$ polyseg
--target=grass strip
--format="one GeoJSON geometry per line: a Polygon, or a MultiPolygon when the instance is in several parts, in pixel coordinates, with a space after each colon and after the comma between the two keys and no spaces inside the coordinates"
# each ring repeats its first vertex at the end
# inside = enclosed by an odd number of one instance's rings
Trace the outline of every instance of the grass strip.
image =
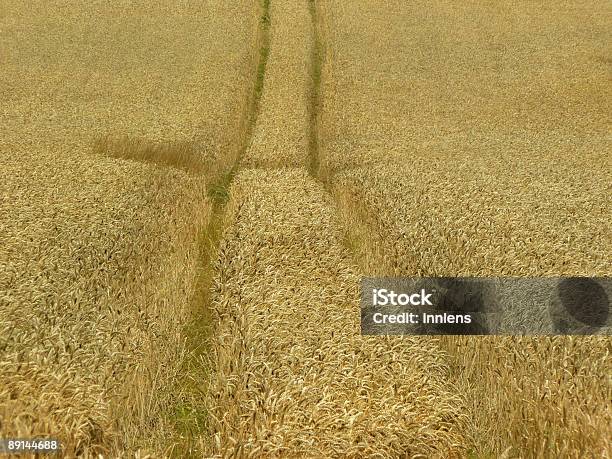
{"type": "Polygon", "coordinates": [[[270,46],[270,0],[262,0],[260,7],[257,46],[259,47],[252,89],[248,95],[245,113],[243,117],[244,125],[239,151],[231,166],[220,174],[208,187],[208,194],[213,204],[212,214],[209,222],[199,235],[200,263],[195,296],[192,299],[192,318],[186,326],[184,333],[189,353],[184,365],[183,374],[178,391],[181,395],[174,409],[174,422],[178,435],[172,457],[201,457],[208,417],[203,399],[206,393],[206,388],[202,386],[210,370],[208,351],[212,328],[211,299],[211,288],[219,242],[224,229],[225,207],[230,195],[230,186],[248,147],[258,116],[270,46]]]}

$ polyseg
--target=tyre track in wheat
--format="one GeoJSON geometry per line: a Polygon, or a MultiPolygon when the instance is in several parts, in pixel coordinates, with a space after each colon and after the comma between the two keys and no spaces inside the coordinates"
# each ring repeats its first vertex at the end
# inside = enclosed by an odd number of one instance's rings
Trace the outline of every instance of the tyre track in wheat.
{"type": "Polygon", "coordinates": [[[316,44],[309,2],[276,2],[270,4],[270,45],[260,109],[250,146],[232,183],[215,270],[212,298],[216,327],[213,346],[214,371],[208,390],[212,442],[207,453],[219,457],[237,456],[292,457],[368,456],[387,457],[423,454],[429,457],[454,457],[464,453],[466,419],[462,409],[463,400],[447,386],[448,366],[436,340],[423,338],[376,338],[359,335],[359,271],[343,243],[343,234],[331,196],[306,168],[311,165],[316,111],[313,89],[316,44]]]}

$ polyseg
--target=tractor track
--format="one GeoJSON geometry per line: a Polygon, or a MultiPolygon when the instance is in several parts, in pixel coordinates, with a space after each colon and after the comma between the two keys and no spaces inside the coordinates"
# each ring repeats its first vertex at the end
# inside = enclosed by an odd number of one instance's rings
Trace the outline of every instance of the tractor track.
{"type": "Polygon", "coordinates": [[[216,457],[277,456],[329,457],[341,454],[357,457],[379,454],[389,458],[404,454],[452,457],[465,450],[463,400],[445,384],[448,367],[435,339],[364,338],[359,331],[359,269],[345,243],[337,207],[318,171],[320,86],[324,52],[316,2],[304,0],[296,3],[276,2],[269,3],[269,50],[258,113],[249,144],[235,173],[231,175],[228,202],[224,207],[211,296],[215,330],[211,346],[213,369],[208,390],[208,412],[211,417],[209,454],[216,457]]]}

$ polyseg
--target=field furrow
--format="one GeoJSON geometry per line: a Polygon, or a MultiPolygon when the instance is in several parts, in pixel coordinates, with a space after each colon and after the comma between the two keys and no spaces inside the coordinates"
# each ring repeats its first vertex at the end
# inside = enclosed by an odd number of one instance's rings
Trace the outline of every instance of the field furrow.
{"type": "Polygon", "coordinates": [[[214,295],[217,326],[214,350],[216,373],[210,389],[211,411],[215,420],[215,453],[225,457],[235,453],[245,457],[251,454],[267,457],[347,457],[417,455],[451,457],[462,450],[465,424],[463,401],[448,384],[448,367],[435,340],[425,338],[389,339],[360,336],[359,319],[359,276],[343,244],[333,204],[327,192],[302,169],[244,170],[235,178],[228,210],[227,227],[220,248],[214,295]]]}

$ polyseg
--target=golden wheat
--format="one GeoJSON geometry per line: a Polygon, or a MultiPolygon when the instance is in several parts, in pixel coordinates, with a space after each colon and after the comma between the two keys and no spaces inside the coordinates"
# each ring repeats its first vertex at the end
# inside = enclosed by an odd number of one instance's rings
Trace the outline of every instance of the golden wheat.
{"type": "Polygon", "coordinates": [[[251,90],[255,11],[248,2],[180,2],[118,1],[111,4],[84,2],[21,2],[9,0],[2,4],[3,64],[0,73],[2,103],[0,149],[0,322],[0,432],[2,437],[58,436],[64,444],[66,456],[104,454],[111,457],[143,449],[165,456],[175,440],[171,421],[177,376],[186,352],[182,331],[190,311],[198,261],[198,236],[210,216],[205,184],[235,159],[240,139],[233,131],[242,129],[247,91],[251,90]],[[149,164],[91,154],[143,160],[149,164]]]}
{"type": "Polygon", "coordinates": [[[447,457],[465,452],[463,433],[466,421],[462,399],[446,383],[449,370],[438,344],[432,339],[372,339],[359,336],[358,274],[343,246],[330,196],[305,170],[309,160],[310,139],[308,78],[313,42],[313,31],[307,1],[271,3],[270,48],[263,87],[262,108],[254,128],[253,141],[242,163],[247,169],[239,172],[233,184],[215,271],[214,301],[216,329],[213,344],[213,371],[207,388],[212,438],[207,448],[212,456],[306,457],[365,456],[393,457],[414,454],[447,457]]]}
{"type": "Polygon", "coordinates": [[[267,15],[271,18],[269,28],[270,42],[266,51],[268,55],[257,123],[250,146],[242,162],[243,167],[298,167],[308,163],[308,114],[307,103],[309,87],[309,62],[312,37],[309,12],[305,1],[291,2],[278,2],[272,1],[267,15]]]}
{"type": "MultiPolygon", "coordinates": [[[[418,276],[499,276],[610,275],[610,190],[609,100],[612,95],[605,56],[610,51],[606,21],[611,9],[603,1],[577,5],[553,1],[540,10],[530,1],[502,5],[497,2],[387,2],[383,5],[366,1],[325,3],[323,16],[327,55],[324,69],[320,172],[333,189],[359,261],[368,274],[418,276]]],[[[470,399],[474,453],[526,457],[609,457],[611,387],[608,337],[593,338],[444,338],[441,344],[453,354],[455,384],[470,399]]]]}
{"type": "Polygon", "coordinates": [[[359,276],[342,244],[330,196],[302,169],[243,170],[235,179],[228,208],[227,227],[220,248],[216,267],[215,302],[217,329],[214,353],[215,373],[208,389],[214,430],[214,441],[210,448],[214,456],[303,457],[390,457],[424,455],[428,457],[456,457],[465,452],[463,434],[466,422],[462,400],[447,383],[449,369],[435,340],[424,338],[380,338],[359,336],[359,276]]]}
{"type": "MultiPolygon", "coordinates": [[[[609,337],[499,338],[362,337],[359,333],[359,275],[610,275],[609,98],[609,4],[554,2],[536,7],[532,2],[368,1],[263,1],[263,12],[250,2],[194,1],[172,3],[119,0],[109,4],[4,1],[0,27],[7,37],[0,71],[3,133],[0,144],[0,434],[4,437],[60,436],[67,456],[179,456],[175,411],[191,409],[184,368],[192,362],[184,326],[207,305],[198,243],[213,211],[205,192],[223,196],[241,158],[246,170],[239,171],[232,187],[211,290],[214,324],[210,379],[191,383],[206,393],[206,424],[210,434],[189,440],[214,457],[489,457],[609,457],[612,431],[609,337]],[[305,171],[312,164],[331,194],[305,171]]],[[[222,206],[216,201],[214,223],[222,206]]]]}

